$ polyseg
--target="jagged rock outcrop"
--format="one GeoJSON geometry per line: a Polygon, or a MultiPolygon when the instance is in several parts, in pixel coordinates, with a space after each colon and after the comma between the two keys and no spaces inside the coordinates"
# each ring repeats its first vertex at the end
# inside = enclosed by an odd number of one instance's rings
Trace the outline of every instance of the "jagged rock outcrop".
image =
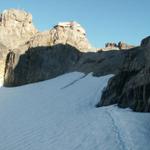
{"type": "Polygon", "coordinates": [[[105,48],[111,48],[109,49],[118,48],[118,45],[115,43],[109,43],[111,42],[105,44],[105,48]]]}
{"type": "Polygon", "coordinates": [[[150,92],[149,94],[150,86],[150,72],[149,47],[149,42],[150,37],[143,39],[140,47],[134,48],[126,52],[126,58],[124,64],[119,73],[110,80],[107,87],[106,88],[103,93],[100,101],[97,105],[98,107],[101,106],[105,106],[113,104],[117,104],[121,107],[126,108],[124,107],[129,107],[136,111],[139,111],[150,112],[150,92]]]}
{"type": "Polygon", "coordinates": [[[51,46],[59,44],[67,44],[77,48],[79,50],[83,52],[91,51],[92,48],[89,42],[86,37],[86,33],[84,29],[83,28],[79,23],[75,22],[62,22],[64,23],[59,23],[55,26],[51,30],[39,33],[38,33],[30,39],[27,43],[31,49],[31,47],[46,46],[51,46]]]}
{"type": "Polygon", "coordinates": [[[128,44],[121,41],[120,41],[117,46],[120,50],[125,50],[130,49],[135,47],[136,46],[130,45],[128,44]]]}
{"type": "Polygon", "coordinates": [[[18,47],[25,44],[36,32],[37,34],[37,30],[34,26],[32,22],[32,15],[24,11],[15,9],[4,10],[0,15],[0,84],[3,84],[5,69],[6,57],[9,52],[8,50],[11,49],[15,49],[16,53],[17,52],[28,50],[25,47],[27,46],[21,46],[25,48],[24,49],[24,50],[22,48],[18,49],[16,48],[18,47]]]}
{"type": "Polygon", "coordinates": [[[5,86],[17,86],[29,83],[37,82],[43,80],[49,79],[57,76],[67,72],[77,71],[87,73],[93,72],[95,76],[100,76],[110,74],[117,74],[122,66],[124,61],[125,61],[125,54],[124,56],[125,51],[116,51],[114,50],[105,52],[105,51],[95,53],[93,52],[84,53],[79,51],[79,50],[72,46],[71,45],[57,44],[57,45],[46,47],[39,47],[31,48],[24,54],[18,57],[17,53],[15,54],[15,60],[9,59],[9,58],[13,58],[14,56],[10,57],[8,54],[8,61],[9,60],[11,60],[6,63],[7,68],[5,72],[5,86]]]}
{"type": "Polygon", "coordinates": [[[58,44],[68,44],[73,46],[82,51],[88,51],[92,48],[89,42],[86,37],[86,33],[83,27],[78,23],[74,21],[69,22],[65,22],[59,23],[52,28],[51,30],[43,32],[38,32],[36,28],[34,26],[32,22],[32,15],[22,10],[12,9],[11,9],[3,11],[4,12],[0,14],[0,43],[1,43],[11,49],[19,48],[20,46],[20,50],[24,45],[27,45],[23,47],[28,47],[28,48],[40,46],[52,46],[58,44]]]}
{"type": "Polygon", "coordinates": [[[97,105],[98,107],[103,106],[105,106],[113,104],[118,104],[119,107],[123,107],[124,108],[129,107],[133,109],[134,111],[145,112],[150,112],[150,96],[149,92],[150,88],[150,77],[149,79],[150,72],[149,74],[150,70],[148,69],[144,69],[139,72],[139,73],[135,71],[130,72],[126,71],[124,71],[115,76],[110,80],[108,85],[106,89],[105,89],[103,93],[100,101],[97,105]]]}
{"type": "Polygon", "coordinates": [[[135,47],[136,46],[130,45],[121,41],[119,42],[118,43],[118,44],[113,42],[109,42],[105,44],[105,48],[99,49],[103,51],[116,50],[127,50],[135,47]]]}
{"type": "Polygon", "coordinates": [[[10,9],[11,10],[6,10],[1,14],[0,15],[0,42],[4,45],[11,49],[17,48],[20,45],[25,44],[37,31],[37,30],[34,26],[32,22],[32,15],[22,10],[10,9]]]}
{"type": "Polygon", "coordinates": [[[11,9],[3,11],[4,12],[0,14],[0,42],[3,47],[0,47],[1,53],[0,51],[1,58],[0,62],[1,68],[0,73],[1,71],[0,78],[1,83],[3,83],[4,75],[6,80],[8,73],[13,73],[11,72],[6,69],[10,67],[4,66],[8,64],[9,60],[6,60],[6,56],[9,55],[9,49],[15,53],[15,61],[12,69],[14,69],[17,64],[18,60],[19,62],[19,57],[24,54],[29,49],[46,46],[44,47],[46,47],[58,45],[58,44],[71,45],[76,48],[80,51],[92,51],[91,46],[86,37],[86,33],[82,26],[76,22],[67,22],[59,23],[50,30],[48,31],[42,32],[38,32],[36,28],[34,26],[32,22],[32,15],[22,10],[12,9],[11,9]]]}
{"type": "Polygon", "coordinates": [[[100,51],[106,51],[115,50],[119,50],[118,45],[116,43],[112,42],[109,42],[105,44],[105,47],[100,49],[100,51]]]}
{"type": "MultiPolygon", "coordinates": [[[[117,74],[122,67],[125,57],[124,52],[120,51],[114,51],[119,49],[117,44],[112,43],[108,43],[106,46],[109,50],[108,52],[102,51],[95,53],[89,51],[94,51],[94,50],[88,41],[86,37],[86,33],[82,26],[76,22],[65,22],[59,23],[52,28],[51,30],[43,32],[39,32],[33,27],[32,22],[32,17],[27,13],[23,11],[16,10],[12,9],[14,10],[9,10],[4,12],[1,18],[8,18],[3,20],[9,20],[5,22],[3,21],[2,27],[9,21],[13,28],[12,22],[16,23],[15,24],[16,30],[14,30],[15,34],[20,33],[20,25],[24,27],[22,31],[26,31],[26,28],[31,29],[32,36],[23,44],[20,45],[12,51],[8,53],[5,63],[4,74],[5,86],[15,86],[35,82],[52,78],[63,73],[73,71],[79,71],[87,73],[92,72],[96,75],[117,74]],[[78,57],[78,61],[76,61],[74,65],[70,65],[73,63],[70,60],[68,66],[72,66],[65,69],[64,68],[58,58],[63,58],[59,55],[63,55],[64,52],[68,58],[63,57],[65,62],[73,55],[81,54],[78,57]],[[42,67],[44,63],[44,72],[38,65],[42,67]],[[27,24],[25,27],[23,24],[24,20],[27,24]],[[49,64],[52,67],[49,71],[49,64]],[[41,65],[35,60],[40,61],[41,65]],[[54,50],[54,53],[50,52],[54,50]],[[36,59],[30,59],[34,57],[36,59]],[[52,66],[56,66],[53,69],[52,66]],[[54,61],[56,58],[57,62],[54,61]],[[54,63],[56,65],[51,65],[54,63]],[[29,18],[26,20],[25,18],[29,18]],[[113,51],[110,50],[114,49],[113,51]],[[89,53],[82,53],[87,52],[89,53]]],[[[24,35],[28,35],[28,31],[27,33],[24,35]]],[[[13,43],[13,39],[10,43],[13,43]]],[[[8,26],[6,24],[5,28],[8,26]]]]}

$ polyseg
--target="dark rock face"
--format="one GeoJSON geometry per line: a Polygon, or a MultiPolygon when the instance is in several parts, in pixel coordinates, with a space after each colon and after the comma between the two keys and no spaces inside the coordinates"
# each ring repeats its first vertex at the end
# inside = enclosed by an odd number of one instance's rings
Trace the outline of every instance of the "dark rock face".
{"type": "Polygon", "coordinates": [[[141,46],[143,47],[147,47],[148,48],[149,47],[150,49],[150,36],[149,36],[145,38],[141,41],[141,46]]]}
{"type": "Polygon", "coordinates": [[[122,66],[125,60],[125,52],[123,51],[117,51],[117,50],[97,52],[98,53],[91,52],[87,53],[83,53],[77,50],[76,48],[69,45],[64,45],[60,44],[55,46],[47,47],[43,47],[31,48],[27,50],[25,54],[20,55],[17,50],[17,52],[13,52],[13,56],[12,57],[12,52],[7,55],[5,71],[5,77],[4,86],[17,86],[30,83],[36,82],[53,78],[57,76],[68,72],[77,71],[85,73],[89,73],[92,72],[96,76],[100,76],[110,74],[115,74],[119,73],[120,69],[122,66]],[[13,60],[11,59],[9,58],[13,58],[13,60]]]}
{"type": "Polygon", "coordinates": [[[149,49],[143,47],[140,47],[129,50],[126,54],[126,58],[124,64],[119,73],[110,80],[107,87],[104,90],[100,101],[97,105],[97,107],[110,105],[113,104],[119,104],[117,105],[124,108],[129,107],[136,111],[145,112],[150,112],[150,92],[149,94],[150,86],[150,69],[149,65],[150,63],[148,58],[147,60],[148,55],[145,55],[148,53],[149,49]]]}
{"type": "MultiPolygon", "coordinates": [[[[150,112],[150,96],[149,92],[150,88],[150,82],[147,80],[150,80],[150,79],[146,79],[146,82],[140,84],[134,85],[134,83],[136,84],[137,80],[136,77],[140,75],[137,75],[140,73],[136,72],[122,72],[111,79],[107,87],[104,91],[102,95],[101,100],[97,105],[98,107],[103,106],[105,106],[113,104],[118,104],[118,106],[124,108],[129,107],[133,109],[134,111],[143,112],[150,112]]],[[[150,75],[149,73],[146,73],[145,77],[144,75],[144,79],[147,75],[150,75]]]]}
{"type": "Polygon", "coordinates": [[[31,83],[48,79],[50,79],[67,72],[77,71],[87,73],[93,72],[95,76],[100,76],[110,74],[117,74],[122,66],[125,58],[124,52],[122,51],[117,51],[113,50],[113,51],[102,52],[92,53],[93,52],[87,53],[83,53],[77,50],[76,48],[69,45],[64,45],[60,44],[55,46],[47,47],[43,47],[31,48],[27,50],[25,54],[20,55],[20,53],[16,52],[10,52],[7,56],[5,68],[5,77],[4,86],[17,86],[29,83],[31,83]]]}
{"type": "Polygon", "coordinates": [[[5,77],[4,85],[7,86],[17,86],[29,83],[31,83],[48,79],[53,78],[64,73],[68,72],[70,68],[72,68],[78,61],[80,57],[81,53],[75,48],[71,46],[67,45],[63,45],[59,44],[51,47],[41,47],[33,48],[29,49],[26,53],[20,56],[14,53],[13,52],[13,56],[9,53],[6,60],[5,77]],[[15,59],[12,64],[12,57],[15,58],[15,59]]]}
{"type": "Polygon", "coordinates": [[[93,75],[97,76],[101,76],[109,74],[117,74],[122,66],[125,59],[124,51],[112,50],[108,51],[103,51],[95,53],[84,53],[75,67],[77,67],[74,69],[81,72],[90,73],[88,72],[93,72],[93,75]]]}

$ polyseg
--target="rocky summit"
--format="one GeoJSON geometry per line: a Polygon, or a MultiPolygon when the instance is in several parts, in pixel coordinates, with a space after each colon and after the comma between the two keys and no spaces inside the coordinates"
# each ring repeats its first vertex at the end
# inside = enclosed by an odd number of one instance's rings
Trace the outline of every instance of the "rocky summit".
{"type": "Polygon", "coordinates": [[[105,48],[104,48],[99,49],[103,51],[116,50],[125,50],[130,49],[135,47],[135,46],[127,44],[127,43],[120,41],[119,40],[118,44],[114,42],[109,42],[105,44],[105,48]]]}
{"type": "Polygon", "coordinates": [[[84,29],[79,23],[73,21],[69,22],[63,22],[59,23],[52,28],[51,30],[35,34],[27,43],[31,49],[31,47],[46,46],[51,46],[59,44],[68,44],[75,47],[80,51],[85,52],[90,51],[92,48],[86,37],[86,33],[84,29]]]}
{"type": "MultiPolygon", "coordinates": [[[[6,61],[6,56],[9,54],[10,50],[15,53],[14,59],[15,59],[13,66],[15,66],[20,57],[20,55],[25,54],[25,52],[32,48],[43,46],[49,47],[52,46],[59,44],[67,44],[72,46],[76,48],[80,51],[91,51],[91,46],[86,37],[86,33],[82,26],[76,22],[73,21],[69,22],[65,22],[59,23],[53,27],[53,28],[48,31],[40,32],[37,30],[33,24],[32,19],[32,15],[22,10],[12,9],[8,9],[10,10],[4,10],[0,15],[0,59],[1,57],[0,63],[1,67],[0,72],[0,83],[3,84],[4,77],[6,73],[6,71],[8,67],[5,67],[6,61]]],[[[6,66],[11,66],[7,64],[6,66]]]]}
{"type": "Polygon", "coordinates": [[[34,26],[32,22],[32,16],[31,14],[24,11],[22,11],[14,9],[9,9],[11,10],[6,10],[1,13],[0,16],[0,43],[2,43],[9,48],[13,49],[18,47],[20,45],[25,44],[25,42],[29,40],[36,32],[37,34],[37,30],[34,26]]]}
{"type": "MultiPolygon", "coordinates": [[[[0,18],[0,53],[1,59],[0,63],[1,67],[0,74],[0,80],[2,85],[5,77],[5,80],[7,79],[8,72],[7,70],[9,65],[13,69],[16,67],[21,57],[19,56],[24,55],[29,54],[28,50],[29,51],[34,48],[35,49],[38,47],[45,47],[45,49],[49,47],[53,47],[53,46],[58,49],[64,49],[65,45],[70,45],[70,48],[73,47],[78,51],[82,53],[83,52],[88,52],[99,51],[99,49],[93,48],[93,47],[89,42],[86,36],[86,32],[84,28],[78,23],[74,21],[66,22],[61,22],[56,25],[51,29],[47,31],[39,32],[33,24],[32,19],[32,15],[22,10],[10,9],[11,10],[6,10],[1,13],[0,18]],[[14,59],[13,64],[9,62],[6,58],[10,51],[14,53],[14,59]],[[60,46],[55,46],[58,45],[60,46]]],[[[91,63],[85,63],[84,67],[82,66],[78,67],[80,63],[74,68],[87,72],[92,71],[90,67],[91,67],[91,63]]],[[[87,54],[87,56],[85,53],[85,57],[82,58],[80,62],[85,59],[85,58],[89,57],[91,57],[87,59],[92,59],[92,61],[96,61],[97,60],[96,56],[87,54]]],[[[92,64],[93,67],[96,72],[99,72],[94,64],[92,64]]],[[[109,50],[114,49],[114,47],[109,48],[109,50]]],[[[48,76],[46,79],[51,77],[52,76],[48,76]]],[[[45,79],[43,76],[41,80],[45,79]]],[[[56,55],[61,55],[57,53],[56,53],[56,55]]],[[[10,76],[13,76],[12,72],[10,76]]],[[[68,49],[68,46],[65,47],[68,49]]],[[[103,72],[105,72],[105,68],[103,72]]],[[[65,71],[60,71],[63,72],[65,71]]],[[[28,82],[30,81],[25,81],[28,82]]]]}
{"type": "Polygon", "coordinates": [[[1,64],[0,73],[0,82],[5,86],[9,87],[22,85],[50,79],[62,74],[69,72],[78,71],[86,74],[92,72],[96,76],[101,76],[111,74],[115,75],[109,81],[107,86],[104,90],[97,107],[99,107],[113,104],[117,104],[121,107],[129,107],[136,111],[141,111],[150,112],[150,96],[149,92],[150,86],[150,77],[149,79],[150,71],[150,37],[143,39],[140,45],[136,47],[125,43],[126,42],[118,42],[118,44],[111,42],[106,43],[105,48],[94,48],[90,43],[87,38],[85,29],[78,23],[74,21],[64,22],[60,22],[48,31],[40,32],[34,27],[31,14],[21,10],[11,9],[9,10],[5,10],[0,16],[0,66],[1,64]]]}

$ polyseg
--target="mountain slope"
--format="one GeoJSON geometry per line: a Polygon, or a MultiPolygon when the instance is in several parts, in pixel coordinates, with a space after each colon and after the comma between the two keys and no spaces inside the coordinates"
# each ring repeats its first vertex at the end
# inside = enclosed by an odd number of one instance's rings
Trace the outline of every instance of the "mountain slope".
{"type": "Polygon", "coordinates": [[[95,105],[99,100],[102,91],[111,75],[102,77],[93,77],[91,74],[87,75],[75,72],[74,73],[66,74],[50,80],[34,84],[13,88],[0,88],[0,149],[5,150],[82,150],[142,150],[149,150],[150,130],[150,115],[147,113],[134,113],[129,110],[124,110],[120,109],[115,106],[98,108],[95,108],[95,105]]]}

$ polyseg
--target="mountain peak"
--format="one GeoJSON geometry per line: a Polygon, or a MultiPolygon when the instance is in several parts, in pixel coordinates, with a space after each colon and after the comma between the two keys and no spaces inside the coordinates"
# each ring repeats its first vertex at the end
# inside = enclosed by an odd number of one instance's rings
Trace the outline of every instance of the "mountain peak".
{"type": "Polygon", "coordinates": [[[90,51],[92,51],[92,47],[88,40],[86,36],[86,32],[84,28],[78,23],[74,21],[69,21],[71,22],[60,22],[51,29],[48,31],[43,32],[39,32],[36,34],[27,42],[29,47],[32,48],[30,47],[47,46],[51,46],[59,44],[68,44],[72,46],[77,48],[79,50],[83,52],[90,51]]]}
{"type": "Polygon", "coordinates": [[[2,43],[9,48],[13,49],[18,47],[18,46],[23,44],[33,36],[37,31],[37,30],[34,26],[32,22],[32,16],[31,14],[24,11],[25,10],[13,9],[8,9],[10,10],[5,10],[1,13],[0,18],[0,34],[1,32],[0,38],[0,42],[2,43]]]}
{"type": "Polygon", "coordinates": [[[85,35],[86,33],[85,29],[77,22],[75,21],[71,21],[67,22],[59,22],[58,25],[55,26],[60,26],[66,28],[70,28],[78,31],[79,32],[80,32],[85,35]]]}

